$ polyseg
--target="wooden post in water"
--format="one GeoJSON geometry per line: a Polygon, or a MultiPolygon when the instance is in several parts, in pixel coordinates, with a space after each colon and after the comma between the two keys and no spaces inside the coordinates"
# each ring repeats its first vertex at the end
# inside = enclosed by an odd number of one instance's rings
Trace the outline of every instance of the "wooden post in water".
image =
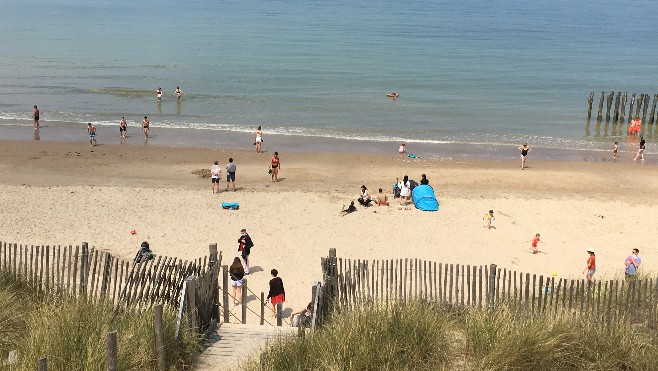
{"type": "Polygon", "coordinates": [[[622,97],[621,106],[621,111],[620,124],[622,124],[624,123],[625,113],[627,98],[627,92],[624,92],[622,97]]]}
{"type": "Polygon", "coordinates": [[[614,91],[607,96],[606,105],[606,122],[609,122],[610,120],[610,113],[614,95],[614,91]]]}
{"type": "Polygon", "coordinates": [[[606,92],[602,91],[600,97],[599,106],[598,110],[597,121],[601,121],[602,119],[602,112],[605,95],[605,93],[606,92]]]}
{"type": "Polygon", "coordinates": [[[591,90],[589,95],[588,102],[588,106],[587,121],[590,121],[591,117],[592,106],[594,94],[593,90],[592,92],[591,90]]]}
{"type": "Polygon", "coordinates": [[[649,121],[648,122],[649,124],[653,124],[654,123],[654,119],[656,108],[656,104],[658,100],[658,95],[657,93],[654,97],[652,107],[650,113],[649,121]]]}
{"type": "Polygon", "coordinates": [[[157,357],[158,371],[165,371],[165,359],[164,340],[163,317],[163,307],[161,303],[155,306],[154,326],[155,334],[155,340],[157,357]]]}
{"type": "Polygon", "coordinates": [[[647,94],[645,95],[644,96],[644,101],[642,117],[642,124],[644,124],[647,122],[646,119],[647,112],[650,99],[648,94],[647,94]]]}
{"type": "Polygon", "coordinates": [[[619,117],[619,110],[620,104],[621,92],[618,92],[615,98],[615,105],[613,119],[613,123],[617,124],[619,117]]]}
{"type": "Polygon", "coordinates": [[[640,95],[637,101],[637,104],[635,116],[640,116],[640,113],[644,99],[645,94],[640,94],[640,95]]]}
{"type": "Polygon", "coordinates": [[[631,97],[629,105],[628,120],[629,124],[633,119],[633,110],[635,102],[636,94],[637,93],[633,93],[631,97]]]}
{"type": "Polygon", "coordinates": [[[108,371],[118,371],[118,362],[117,339],[117,335],[116,331],[107,333],[107,367],[108,371]]]}

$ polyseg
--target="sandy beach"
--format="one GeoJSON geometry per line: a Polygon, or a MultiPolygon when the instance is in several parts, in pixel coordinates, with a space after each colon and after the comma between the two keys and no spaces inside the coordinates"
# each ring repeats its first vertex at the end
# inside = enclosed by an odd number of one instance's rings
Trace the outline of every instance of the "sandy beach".
{"type": "Polygon", "coordinates": [[[130,260],[143,240],[148,240],[156,254],[192,259],[206,254],[209,243],[217,242],[227,265],[235,255],[241,227],[247,229],[255,243],[251,257],[253,274],[247,279],[253,292],[267,291],[270,268],[278,268],[287,290],[286,308],[299,309],[309,301],[311,282],[321,279],[320,260],[334,246],[340,257],[365,259],[418,258],[447,263],[490,264],[525,272],[581,278],[589,246],[597,249],[597,278],[611,278],[623,275],[623,261],[632,248],[639,248],[644,271],[657,271],[658,252],[652,249],[658,230],[655,221],[658,216],[655,195],[658,190],[658,167],[631,162],[627,155],[616,162],[556,161],[534,161],[530,155],[527,169],[521,172],[518,161],[469,162],[414,159],[396,155],[341,153],[281,153],[280,183],[272,183],[267,172],[273,149],[259,155],[250,150],[223,150],[125,145],[100,145],[92,148],[85,143],[2,141],[0,165],[0,241],[30,244],[77,244],[84,241],[130,260]],[[342,217],[338,211],[356,197],[363,183],[374,193],[381,187],[390,194],[395,179],[406,174],[417,181],[425,172],[439,199],[440,210],[434,213],[388,207],[359,208],[356,213],[342,217]],[[212,196],[210,179],[202,179],[192,172],[209,168],[215,159],[224,167],[231,156],[237,165],[237,192],[223,192],[212,196]],[[530,254],[530,241],[535,233],[541,233],[543,254],[530,254]],[[491,208],[495,213],[494,229],[484,229],[482,217],[491,208]],[[222,210],[222,201],[239,201],[239,211],[222,210]]]}

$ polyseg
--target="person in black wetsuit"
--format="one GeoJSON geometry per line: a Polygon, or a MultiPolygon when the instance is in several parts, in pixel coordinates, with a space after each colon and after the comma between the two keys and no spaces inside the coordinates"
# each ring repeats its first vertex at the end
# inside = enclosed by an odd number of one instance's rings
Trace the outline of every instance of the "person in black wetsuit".
{"type": "Polygon", "coordinates": [[[528,154],[532,149],[526,144],[528,143],[524,143],[521,147],[518,147],[519,152],[520,150],[521,158],[521,169],[524,171],[526,158],[528,154]]]}

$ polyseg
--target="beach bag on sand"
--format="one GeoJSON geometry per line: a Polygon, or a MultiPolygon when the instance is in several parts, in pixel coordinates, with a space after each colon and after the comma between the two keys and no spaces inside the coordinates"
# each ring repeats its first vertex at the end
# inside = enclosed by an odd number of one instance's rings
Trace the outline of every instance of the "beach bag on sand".
{"type": "Polygon", "coordinates": [[[237,202],[223,202],[222,204],[222,208],[228,210],[238,210],[239,208],[239,203],[237,202]]]}

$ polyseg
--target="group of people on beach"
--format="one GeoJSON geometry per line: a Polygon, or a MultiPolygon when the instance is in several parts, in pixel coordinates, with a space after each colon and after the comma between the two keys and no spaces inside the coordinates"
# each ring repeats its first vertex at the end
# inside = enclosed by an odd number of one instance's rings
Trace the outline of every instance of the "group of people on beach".
{"type": "MultiPolygon", "coordinates": [[[[250,262],[249,257],[254,244],[246,229],[243,228],[238,239],[238,247],[239,257],[235,257],[229,269],[230,280],[233,294],[232,296],[234,307],[244,303],[240,300],[241,296],[239,291],[244,284],[245,276],[250,275],[250,262]]],[[[272,277],[269,282],[269,289],[266,304],[269,302],[272,307],[272,317],[276,316],[276,308],[277,304],[285,302],[285,290],[282,279],[278,275],[278,269],[271,269],[270,273],[272,277]]],[[[298,315],[301,313],[295,313],[298,315]]]]}
{"type": "MultiPolygon", "coordinates": [[[[624,263],[624,274],[626,279],[633,279],[638,275],[640,264],[643,262],[639,256],[639,249],[633,248],[630,255],[625,258],[624,263]]],[[[585,268],[582,273],[586,276],[587,283],[595,283],[595,279],[594,276],[596,272],[596,256],[594,248],[587,248],[588,257],[585,268]]]]}
{"type": "MultiPolygon", "coordinates": [[[[379,187],[378,192],[374,197],[370,192],[366,186],[362,185],[359,197],[356,199],[361,206],[369,207],[374,204],[380,206],[390,206],[390,196],[379,187]]],[[[412,191],[418,183],[409,179],[408,175],[405,175],[402,181],[395,184],[393,198],[400,198],[398,209],[406,208],[409,200],[411,200],[412,191]]],[[[344,204],[341,213],[343,216],[351,213],[357,210],[353,200],[346,209],[344,204]]],[[[429,185],[429,181],[427,178],[426,174],[422,174],[420,182],[421,185],[429,185]]]]}

